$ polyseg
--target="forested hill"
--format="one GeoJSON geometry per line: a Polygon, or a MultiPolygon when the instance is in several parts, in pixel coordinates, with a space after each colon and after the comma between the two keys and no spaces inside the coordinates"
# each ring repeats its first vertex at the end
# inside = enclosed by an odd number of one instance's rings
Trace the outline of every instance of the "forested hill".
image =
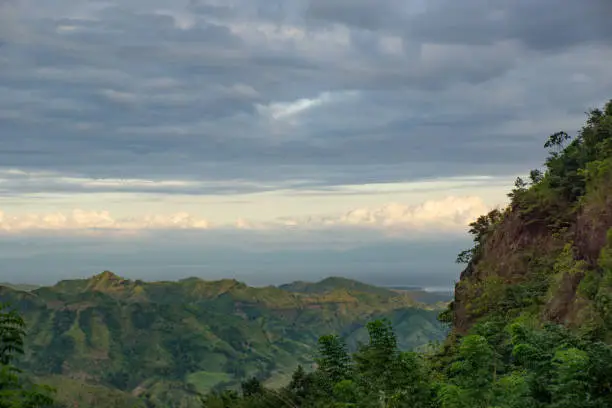
{"type": "Polygon", "coordinates": [[[612,337],[612,104],[608,103],[604,109],[592,111],[582,131],[575,138],[563,132],[554,133],[545,144],[548,151],[544,172],[532,169],[527,180],[516,179],[515,188],[510,192],[511,204],[504,210],[495,210],[481,217],[470,226],[475,246],[459,255],[459,262],[468,262],[455,289],[455,300],[451,306],[453,324],[457,333],[465,333],[484,317],[499,316],[509,320],[521,316],[543,322],[559,323],[586,335],[610,342],[612,337]]]}
{"type": "Polygon", "coordinates": [[[475,241],[473,247],[460,253],[457,262],[467,264],[456,286],[454,299],[438,319],[451,325],[451,333],[440,348],[423,353],[402,351],[397,342],[401,337],[390,321],[376,320],[368,325],[369,341],[352,354],[342,336],[331,335],[320,338],[316,371],[309,373],[300,368],[294,372],[290,385],[277,391],[266,388],[255,378],[242,384],[241,392],[211,393],[203,403],[210,408],[264,407],[277,406],[308,408],[328,407],[483,408],[612,408],[612,100],[602,108],[590,111],[583,129],[575,135],[555,131],[544,143],[547,153],[543,168],[531,170],[526,178],[518,178],[509,195],[511,202],[507,207],[484,214],[468,227],[475,241]]]}
{"type": "Polygon", "coordinates": [[[410,349],[425,345],[430,341],[444,339],[448,329],[435,318],[441,309],[414,301],[409,292],[399,292],[338,278],[311,284],[320,289],[301,292],[271,286],[255,288],[234,280],[206,281],[196,278],[164,282],[149,282],[125,279],[107,270],[88,279],[66,280],[52,286],[23,291],[0,286],[0,301],[9,302],[22,314],[28,326],[26,353],[19,366],[58,390],[57,400],[70,406],[76,403],[81,407],[116,406],[200,406],[197,395],[215,389],[234,388],[251,376],[255,376],[265,384],[274,387],[286,386],[299,363],[308,368],[312,365],[318,338],[328,333],[336,333],[345,337],[354,350],[358,341],[367,341],[366,323],[371,319],[386,318],[393,322],[401,334],[400,347],[410,349]]]}

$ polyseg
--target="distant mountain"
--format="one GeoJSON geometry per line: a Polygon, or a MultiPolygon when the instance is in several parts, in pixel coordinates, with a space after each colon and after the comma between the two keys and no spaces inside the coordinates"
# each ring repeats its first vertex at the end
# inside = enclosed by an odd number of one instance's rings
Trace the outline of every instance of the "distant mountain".
{"type": "Polygon", "coordinates": [[[453,299],[454,295],[453,290],[428,290],[420,287],[404,286],[390,287],[389,289],[402,292],[407,292],[415,301],[430,305],[435,305],[438,307],[445,307],[453,299]]]}
{"type": "Polygon", "coordinates": [[[429,340],[443,340],[447,330],[435,319],[439,311],[435,306],[419,303],[409,293],[382,288],[343,278],[332,277],[316,283],[297,282],[289,285],[255,288],[231,279],[212,281],[190,278],[175,282],[148,282],[124,279],[108,270],[88,279],[66,280],[49,287],[43,287],[26,292],[0,286],[0,301],[8,301],[22,312],[28,324],[27,351],[22,367],[33,375],[58,387],[60,400],[72,406],[132,406],[136,403],[151,407],[174,406],[198,406],[195,392],[206,392],[211,389],[235,386],[248,376],[257,375],[270,386],[285,384],[298,363],[310,366],[318,337],[330,333],[337,333],[347,338],[351,348],[368,338],[364,326],[367,321],[384,317],[393,321],[401,348],[410,349],[425,345],[429,340]]]}
{"type": "Polygon", "coordinates": [[[8,287],[15,290],[22,291],[29,291],[37,289],[41,287],[40,285],[24,284],[16,284],[4,282],[0,282],[0,286],[8,287]]]}
{"type": "Polygon", "coordinates": [[[392,291],[386,288],[378,287],[367,284],[351,279],[340,277],[329,277],[318,282],[312,282],[298,281],[288,284],[280,285],[279,288],[286,291],[297,293],[306,293],[319,294],[328,293],[336,291],[345,291],[357,293],[365,293],[380,296],[383,298],[390,298],[398,295],[392,291]]]}
{"type": "Polygon", "coordinates": [[[318,282],[314,282],[296,281],[288,284],[280,285],[279,288],[290,292],[301,293],[325,293],[342,290],[366,293],[380,296],[384,298],[391,298],[400,295],[404,296],[416,305],[420,303],[420,307],[428,307],[425,305],[435,305],[435,307],[445,307],[444,303],[450,302],[453,298],[453,294],[451,290],[447,292],[441,291],[427,291],[420,287],[416,286],[405,286],[379,287],[342,277],[330,277],[318,282]]]}

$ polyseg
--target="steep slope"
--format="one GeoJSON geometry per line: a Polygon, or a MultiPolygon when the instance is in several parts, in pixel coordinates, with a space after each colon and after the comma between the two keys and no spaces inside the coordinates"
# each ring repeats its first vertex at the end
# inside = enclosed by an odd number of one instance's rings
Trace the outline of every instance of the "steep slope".
{"type": "Polygon", "coordinates": [[[341,277],[330,277],[318,282],[297,281],[279,286],[280,289],[296,293],[314,293],[319,294],[336,292],[341,291],[347,291],[351,293],[365,293],[386,298],[395,298],[399,296],[403,297],[407,303],[411,303],[421,308],[430,309],[440,309],[445,307],[452,298],[452,292],[428,292],[423,290],[418,287],[392,287],[386,288],[374,286],[350,279],[341,277]]]}
{"type": "Polygon", "coordinates": [[[612,100],[601,110],[596,109],[591,112],[581,132],[573,139],[564,132],[554,133],[545,145],[549,150],[544,172],[532,170],[529,183],[519,179],[510,195],[511,203],[505,210],[495,210],[470,225],[475,244],[473,248],[460,254],[459,261],[468,262],[455,289],[455,297],[448,312],[442,314],[442,320],[452,321],[456,334],[466,334],[477,322],[497,316],[509,321],[519,317],[533,321],[561,323],[591,337],[612,342],[612,100]]]}
{"type": "MultiPolygon", "coordinates": [[[[337,333],[347,337],[352,346],[367,339],[365,322],[378,317],[387,317],[398,326],[400,345],[405,348],[413,348],[444,337],[446,330],[436,319],[438,311],[419,308],[409,296],[351,281],[337,281],[330,290],[304,293],[292,292],[275,287],[254,288],[230,279],[210,282],[192,278],[176,282],[149,282],[126,280],[108,270],[89,279],[69,280],[28,292],[0,288],[0,301],[9,301],[23,313],[29,327],[28,350],[23,366],[28,372],[57,384],[62,398],[69,398],[65,388],[74,389],[79,382],[86,385],[95,395],[113,394],[115,398],[139,398],[153,406],[166,406],[171,402],[191,406],[198,404],[194,393],[234,385],[249,376],[257,375],[268,384],[279,385],[286,382],[298,363],[309,367],[319,335],[337,333]]],[[[84,394],[69,401],[88,405],[84,394]]]]}

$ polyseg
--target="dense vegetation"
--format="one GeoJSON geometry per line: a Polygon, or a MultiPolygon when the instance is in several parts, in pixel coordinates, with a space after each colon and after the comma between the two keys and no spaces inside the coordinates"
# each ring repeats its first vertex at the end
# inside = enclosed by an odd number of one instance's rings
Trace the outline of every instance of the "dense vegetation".
{"type": "Polygon", "coordinates": [[[47,407],[54,403],[52,397],[53,392],[52,388],[35,384],[28,380],[14,364],[14,359],[23,353],[25,330],[25,323],[23,319],[14,309],[9,309],[5,304],[0,304],[0,408],[24,408],[47,407]]]}
{"type": "Polygon", "coordinates": [[[469,263],[456,289],[456,296],[448,315],[459,332],[466,332],[480,317],[494,314],[509,319],[528,314],[579,329],[586,335],[608,341],[612,340],[612,315],[610,311],[612,284],[612,167],[612,101],[604,109],[591,111],[584,127],[573,140],[566,132],[557,132],[550,137],[544,146],[549,149],[544,171],[531,170],[529,183],[517,178],[514,190],[510,193],[511,203],[504,211],[494,210],[470,225],[476,246],[458,256],[460,261],[469,263]]]}
{"type": "Polygon", "coordinates": [[[254,288],[233,280],[208,282],[193,278],[175,282],[147,282],[126,280],[110,272],[105,272],[88,279],[63,281],[52,287],[43,287],[26,292],[0,287],[0,300],[11,302],[22,314],[29,326],[26,353],[19,366],[38,380],[57,388],[56,401],[72,406],[76,403],[81,407],[100,406],[135,407],[186,407],[199,406],[198,393],[230,387],[239,387],[241,381],[255,374],[269,387],[279,387],[289,382],[292,373],[299,364],[309,367],[313,362],[318,337],[333,331],[344,335],[353,349],[359,341],[367,338],[366,324],[368,320],[385,317],[393,321],[401,335],[401,347],[410,349],[427,344],[431,340],[443,340],[448,330],[436,320],[438,308],[415,302],[409,292],[384,289],[341,278],[329,278],[321,282],[290,285],[285,289],[273,287],[254,288]]]}
{"type": "Polygon", "coordinates": [[[397,347],[397,338],[388,322],[377,320],[368,325],[370,340],[356,352],[350,355],[343,340],[335,335],[323,336],[319,341],[318,368],[313,372],[307,373],[300,366],[294,373],[290,385],[277,390],[265,389],[256,378],[244,382],[240,393],[230,390],[209,394],[203,401],[203,406],[208,408],[259,407],[372,407],[509,408],[553,407],[558,408],[602,408],[612,406],[612,347],[604,343],[577,336],[559,325],[545,325],[537,328],[526,322],[515,321],[509,325],[503,320],[488,320],[475,326],[473,333],[462,338],[450,353],[444,355],[431,353],[403,352],[397,347]]]}
{"type": "Polygon", "coordinates": [[[228,390],[209,394],[202,402],[208,408],[261,407],[330,407],[549,408],[612,408],[612,229],[612,100],[602,110],[592,110],[581,132],[573,139],[565,132],[554,133],[544,145],[550,151],[543,170],[532,170],[528,182],[518,178],[508,207],[482,216],[470,225],[475,247],[459,254],[457,262],[468,263],[456,287],[455,299],[438,318],[452,326],[450,335],[441,347],[422,353],[401,351],[390,321],[376,320],[367,325],[369,340],[351,355],[342,337],[331,335],[320,337],[316,371],[308,373],[299,366],[288,386],[275,390],[263,387],[256,377],[244,382],[240,392],[228,390]]]}

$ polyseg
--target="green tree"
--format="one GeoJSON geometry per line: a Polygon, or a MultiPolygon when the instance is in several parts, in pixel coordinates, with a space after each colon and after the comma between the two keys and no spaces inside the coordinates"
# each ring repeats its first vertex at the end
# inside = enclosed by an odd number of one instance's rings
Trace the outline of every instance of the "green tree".
{"type": "Polygon", "coordinates": [[[589,380],[588,369],[590,365],[587,353],[576,348],[570,348],[563,350],[558,350],[555,354],[553,360],[554,367],[551,390],[552,390],[552,407],[559,408],[586,408],[593,407],[593,402],[590,397],[589,392],[589,380]]]}
{"type": "Polygon", "coordinates": [[[369,343],[361,347],[359,351],[353,355],[356,365],[356,370],[359,383],[367,400],[374,405],[375,401],[382,405],[391,407],[408,406],[416,408],[428,405],[429,391],[426,381],[426,375],[424,367],[424,360],[416,353],[399,351],[397,344],[397,339],[391,324],[388,320],[377,320],[367,324],[369,343]]]}
{"type": "Polygon", "coordinates": [[[262,394],[263,388],[261,382],[255,377],[251,377],[251,378],[241,383],[242,394],[247,397],[262,394]]]}
{"type": "Polygon", "coordinates": [[[319,346],[318,351],[319,356],[316,360],[318,366],[318,370],[329,383],[330,387],[343,380],[350,378],[352,373],[351,359],[349,355],[347,345],[343,339],[336,335],[327,335],[319,338],[318,343],[319,346]]]}
{"type": "Polygon", "coordinates": [[[25,333],[25,322],[15,309],[10,309],[8,305],[4,304],[0,304],[0,408],[24,408],[49,407],[53,405],[53,400],[50,395],[54,391],[49,387],[35,384],[29,385],[21,376],[21,371],[12,364],[17,355],[23,354],[24,339],[25,333]]]}
{"type": "Polygon", "coordinates": [[[478,335],[469,335],[462,339],[456,359],[450,368],[451,377],[448,382],[443,384],[440,391],[440,403],[443,408],[488,408],[493,398],[493,385],[495,378],[495,370],[494,351],[485,337],[478,335]]]}

